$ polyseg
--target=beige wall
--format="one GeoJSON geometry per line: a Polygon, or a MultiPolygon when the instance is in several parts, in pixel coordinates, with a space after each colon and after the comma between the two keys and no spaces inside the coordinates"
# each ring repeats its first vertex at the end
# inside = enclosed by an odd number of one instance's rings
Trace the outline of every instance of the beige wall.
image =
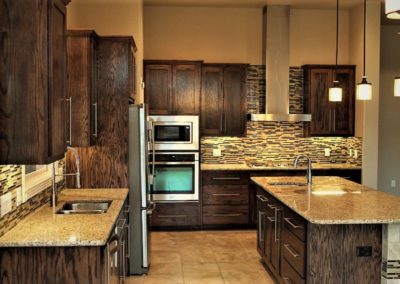
{"type": "Polygon", "coordinates": [[[220,62],[262,64],[262,9],[258,8],[215,8],[193,7],[174,7],[144,6],[144,25],[145,59],[173,59],[204,60],[208,62],[220,62]]]}
{"type": "MultiPolygon", "coordinates": [[[[290,66],[300,66],[304,64],[335,64],[336,39],[336,10],[295,9],[292,8],[290,22],[290,66]]],[[[349,64],[349,10],[341,10],[339,13],[339,64],[349,64]]]]}
{"type": "MultiPolygon", "coordinates": [[[[380,29],[381,3],[378,1],[367,1],[367,43],[366,61],[367,67],[366,74],[369,82],[373,83],[373,97],[371,101],[359,102],[356,103],[356,135],[363,137],[363,164],[362,168],[363,172],[362,183],[373,188],[378,188],[378,151],[379,119],[379,111],[380,61],[380,29]]],[[[361,82],[362,70],[362,57],[363,53],[362,46],[362,35],[363,27],[362,23],[363,17],[363,5],[358,5],[351,10],[351,37],[350,46],[352,47],[350,53],[351,63],[358,66],[357,70],[356,83],[361,82]]]]}
{"type": "Polygon", "coordinates": [[[139,82],[136,98],[138,102],[142,102],[143,98],[143,93],[140,87],[140,83],[143,76],[142,72],[143,50],[143,0],[115,0],[111,1],[95,0],[73,0],[67,7],[68,18],[67,19],[67,25],[68,29],[94,29],[100,35],[112,35],[133,36],[138,50],[136,55],[137,67],[137,82],[139,82]]]}
{"type": "Polygon", "coordinates": [[[395,77],[400,75],[400,36],[396,33],[400,31],[400,22],[397,26],[382,26],[381,33],[381,47],[380,90],[379,138],[379,189],[390,193],[400,195],[399,188],[400,190],[400,133],[399,129],[400,119],[400,98],[395,98],[393,95],[394,76],[395,77]],[[396,180],[396,187],[391,187],[391,180],[396,180]]]}

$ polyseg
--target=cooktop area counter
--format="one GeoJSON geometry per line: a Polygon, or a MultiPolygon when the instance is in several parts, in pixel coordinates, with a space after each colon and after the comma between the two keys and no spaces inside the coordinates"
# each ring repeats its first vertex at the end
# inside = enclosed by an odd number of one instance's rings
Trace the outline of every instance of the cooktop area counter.
{"type": "Polygon", "coordinates": [[[59,195],[58,206],[54,209],[47,204],[43,206],[24,219],[15,227],[0,238],[0,247],[49,247],[104,246],[107,242],[117,220],[128,194],[128,189],[64,189],[59,195]],[[106,212],[101,214],[59,214],[55,213],[68,201],[111,201],[106,212]]]}
{"type": "MultiPolygon", "coordinates": [[[[248,162],[250,163],[230,164],[221,164],[201,163],[201,170],[206,171],[213,170],[232,171],[236,170],[241,171],[253,171],[276,170],[304,170],[307,168],[304,166],[300,166],[297,168],[294,167],[292,162],[282,163],[271,163],[267,164],[261,163],[254,163],[248,162]]],[[[361,166],[353,164],[337,164],[333,163],[329,164],[317,163],[313,163],[312,168],[316,170],[327,170],[331,169],[336,170],[336,169],[340,170],[344,170],[348,169],[353,170],[361,170],[361,166]]]]}

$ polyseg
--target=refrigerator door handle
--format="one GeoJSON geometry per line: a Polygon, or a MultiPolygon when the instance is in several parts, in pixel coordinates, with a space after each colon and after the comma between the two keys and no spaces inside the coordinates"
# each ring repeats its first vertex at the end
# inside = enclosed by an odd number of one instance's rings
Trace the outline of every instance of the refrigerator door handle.
{"type": "Polygon", "coordinates": [[[142,265],[145,269],[146,268],[149,266],[149,260],[148,249],[149,251],[148,244],[148,233],[147,214],[147,210],[142,210],[142,223],[141,221],[142,227],[142,265]]]}
{"type": "Polygon", "coordinates": [[[148,215],[151,215],[156,208],[156,203],[151,201],[149,206],[146,210],[148,215]]]}

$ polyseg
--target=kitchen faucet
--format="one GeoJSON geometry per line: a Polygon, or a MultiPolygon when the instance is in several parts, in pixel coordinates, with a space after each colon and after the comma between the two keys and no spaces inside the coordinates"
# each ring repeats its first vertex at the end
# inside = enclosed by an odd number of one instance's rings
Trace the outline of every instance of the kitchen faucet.
{"type": "Polygon", "coordinates": [[[311,174],[312,166],[312,162],[310,157],[306,155],[302,154],[303,155],[298,155],[295,159],[294,163],[294,167],[297,168],[298,163],[299,159],[304,158],[308,160],[307,177],[307,182],[310,186],[312,183],[312,172],[311,174]]]}
{"type": "Polygon", "coordinates": [[[71,147],[67,147],[68,151],[69,149],[73,155],[75,159],[76,167],[77,170],[76,173],[60,174],[56,174],[55,171],[55,163],[52,164],[52,192],[51,207],[56,207],[57,205],[57,194],[56,177],[59,176],[76,176],[76,184],[77,188],[81,188],[80,177],[80,160],[79,155],[76,149],[71,147]]]}

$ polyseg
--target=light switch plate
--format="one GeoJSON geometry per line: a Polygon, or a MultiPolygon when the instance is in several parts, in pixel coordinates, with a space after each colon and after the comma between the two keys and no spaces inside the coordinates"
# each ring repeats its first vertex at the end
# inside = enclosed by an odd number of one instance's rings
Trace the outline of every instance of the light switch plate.
{"type": "Polygon", "coordinates": [[[324,152],[325,157],[330,157],[331,153],[331,152],[330,148],[326,148],[325,147],[324,152]]]}
{"type": "Polygon", "coordinates": [[[12,196],[11,192],[8,192],[0,197],[0,201],[1,207],[0,217],[2,217],[11,211],[12,207],[12,196]]]}
{"type": "Polygon", "coordinates": [[[214,157],[218,157],[222,156],[222,152],[221,149],[217,148],[219,149],[213,149],[213,155],[214,157]]]}

